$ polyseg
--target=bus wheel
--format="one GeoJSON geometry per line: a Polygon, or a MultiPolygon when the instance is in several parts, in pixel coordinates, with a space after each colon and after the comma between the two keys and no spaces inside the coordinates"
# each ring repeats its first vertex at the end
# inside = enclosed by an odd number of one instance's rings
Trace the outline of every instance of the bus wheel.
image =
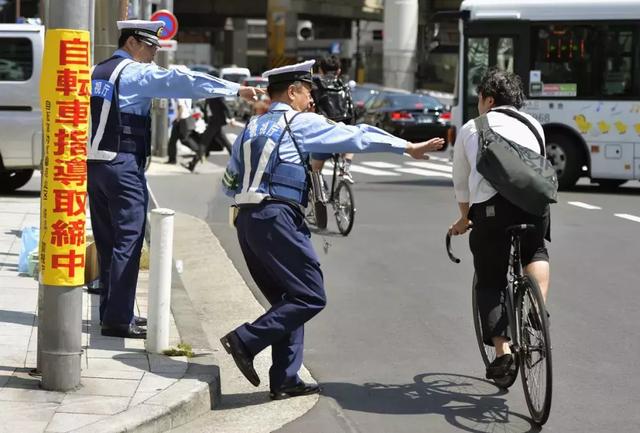
{"type": "Polygon", "coordinates": [[[559,188],[566,189],[574,186],[579,176],[582,162],[576,142],[565,135],[553,132],[549,132],[546,137],[546,147],[547,157],[551,162],[557,173],[559,188]]]}

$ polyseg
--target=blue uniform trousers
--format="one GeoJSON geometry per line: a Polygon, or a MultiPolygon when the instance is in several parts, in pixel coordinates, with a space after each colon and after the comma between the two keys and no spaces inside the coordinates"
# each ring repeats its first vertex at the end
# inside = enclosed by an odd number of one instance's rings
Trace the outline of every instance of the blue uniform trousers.
{"type": "Polygon", "coordinates": [[[249,270],[254,280],[271,305],[270,309],[252,323],[239,326],[235,332],[253,356],[272,345],[272,366],[269,371],[270,389],[274,391],[301,383],[298,374],[303,359],[304,323],[321,311],[326,303],[322,273],[318,259],[310,240],[310,233],[305,223],[303,214],[289,205],[276,202],[264,202],[259,205],[241,208],[236,223],[239,242],[249,270]]]}
{"type": "Polygon", "coordinates": [[[100,318],[104,325],[127,325],[132,322],[141,250],[144,238],[148,193],[144,172],[145,158],[141,155],[119,152],[113,161],[88,163],[88,189],[92,227],[98,255],[102,293],[100,303],[100,318]]]}

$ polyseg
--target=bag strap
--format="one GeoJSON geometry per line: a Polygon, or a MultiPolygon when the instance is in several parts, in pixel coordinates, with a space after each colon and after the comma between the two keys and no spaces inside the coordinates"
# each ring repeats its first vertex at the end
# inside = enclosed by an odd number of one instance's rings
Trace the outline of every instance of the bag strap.
{"type": "MultiPolygon", "coordinates": [[[[290,124],[301,112],[298,112],[292,117],[290,122],[288,121],[286,114],[288,113],[286,112],[282,115],[284,116],[286,127],[285,125],[286,132],[288,132],[291,139],[298,153],[302,163],[307,169],[310,173],[312,170],[308,158],[306,159],[304,158],[299,146],[290,128],[290,124]]],[[[281,142],[284,136],[284,132],[280,138],[279,143],[281,142]]]]}
{"type": "Polygon", "coordinates": [[[485,114],[475,118],[474,121],[476,128],[481,140],[482,140],[484,136],[484,132],[490,130],[490,128],[486,114],[485,114]]]}
{"type": "Polygon", "coordinates": [[[508,116],[516,119],[525,124],[530,130],[538,141],[540,148],[540,154],[546,158],[546,150],[542,139],[538,131],[527,118],[520,113],[515,110],[507,109],[497,108],[490,111],[498,112],[508,116]]]}

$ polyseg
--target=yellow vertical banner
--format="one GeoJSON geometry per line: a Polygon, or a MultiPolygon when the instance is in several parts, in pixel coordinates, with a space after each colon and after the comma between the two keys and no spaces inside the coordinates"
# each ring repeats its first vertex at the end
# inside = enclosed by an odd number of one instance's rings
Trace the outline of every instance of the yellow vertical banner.
{"type": "Polygon", "coordinates": [[[53,29],[46,32],[42,77],[40,85],[44,144],[42,173],[39,264],[41,285],[78,286],[84,283],[87,166],[86,162],[90,109],[90,32],[81,30],[53,29]]]}

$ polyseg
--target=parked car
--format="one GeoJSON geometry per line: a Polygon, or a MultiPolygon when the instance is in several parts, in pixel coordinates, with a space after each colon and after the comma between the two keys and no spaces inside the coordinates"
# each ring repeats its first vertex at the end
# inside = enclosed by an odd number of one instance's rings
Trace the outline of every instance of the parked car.
{"type": "MultiPolygon", "coordinates": [[[[250,70],[244,67],[230,66],[220,68],[220,78],[237,83],[242,83],[246,79],[248,79],[251,75],[250,70]]],[[[234,117],[238,117],[239,98],[235,96],[225,96],[225,102],[231,113],[234,117]]]]}
{"type": "Polygon", "coordinates": [[[188,68],[194,71],[206,73],[212,76],[216,77],[220,77],[220,70],[217,68],[211,65],[205,64],[190,64],[192,65],[188,65],[188,68]]]}
{"type": "MultiPolygon", "coordinates": [[[[249,102],[243,99],[241,99],[237,102],[236,117],[245,121],[249,119],[255,112],[255,107],[258,102],[266,103],[267,107],[270,105],[270,98],[266,95],[260,95],[258,101],[253,102],[249,102]]],[[[241,85],[245,86],[261,88],[267,88],[268,84],[268,79],[257,76],[251,76],[242,81],[241,85]]]]}
{"type": "Polygon", "coordinates": [[[359,119],[359,123],[367,123],[381,128],[397,136],[410,141],[422,141],[432,138],[441,137],[447,140],[447,133],[450,127],[451,117],[451,112],[445,109],[444,105],[434,98],[425,95],[386,89],[381,91],[366,103],[364,115],[359,119]]]}
{"type": "Polygon", "coordinates": [[[29,181],[35,169],[39,167],[42,156],[42,122],[39,91],[44,43],[44,27],[39,25],[21,24],[0,24],[0,87],[1,103],[0,130],[3,136],[0,142],[0,192],[9,192],[21,187],[29,181]]]}

